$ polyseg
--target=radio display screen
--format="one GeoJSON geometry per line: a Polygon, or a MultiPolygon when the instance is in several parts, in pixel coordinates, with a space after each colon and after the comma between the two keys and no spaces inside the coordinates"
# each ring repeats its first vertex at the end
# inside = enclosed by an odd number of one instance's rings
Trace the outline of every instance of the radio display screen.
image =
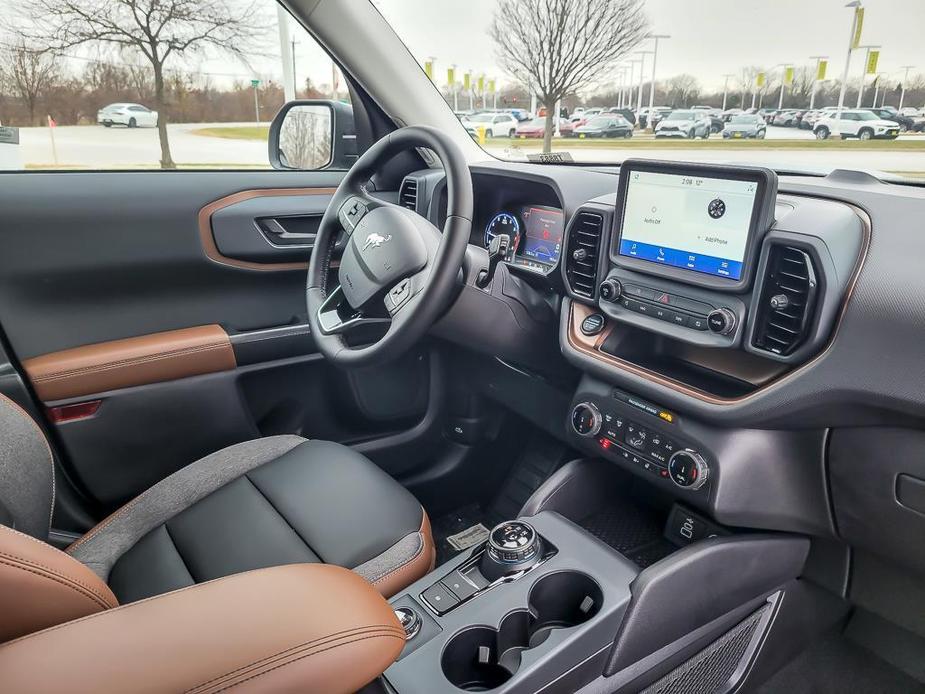
{"type": "Polygon", "coordinates": [[[750,229],[758,197],[759,184],[754,181],[680,174],[632,170],[629,176],[623,208],[622,229],[618,251],[619,255],[668,266],[735,280],[741,279],[748,248],[750,229]]]}

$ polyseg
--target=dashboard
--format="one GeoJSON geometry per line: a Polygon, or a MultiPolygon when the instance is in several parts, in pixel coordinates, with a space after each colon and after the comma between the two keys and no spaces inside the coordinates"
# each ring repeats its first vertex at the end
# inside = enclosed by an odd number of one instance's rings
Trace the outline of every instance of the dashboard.
{"type": "MultiPolygon", "coordinates": [[[[752,167],[625,161],[619,166],[584,167],[488,162],[472,166],[476,205],[470,249],[471,274],[485,266],[488,234],[520,231],[516,249],[489,287],[477,288],[470,273],[457,301],[435,328],[435,334],[463,347],[471,360],[466,379],[475,385],[484,372],[480,391],[590,457],[606,460],[726,525],[834,537],[900,562],[910,562],[911,532],[925,533],[925,511],[907,510],[898,500],[898,480],[925,479],[925,374],[920,357],[925,335],[925,290],[920,263],[925,254],[925,187],[889,183],[863,172],[835,170],[827,175],[776,174],[752,167]],[[561,209],[564,227],[557,264],[534,271],[516,262],[528,258],[523,207],[561,209]]],[[[418,171],[419,211],[438,225],[441,219],[442,172],[418,171]]],[[[912,557],[925,567],[925,552],[912,557]]]]}
{"type": "Polygon", "coordinates": [[[544,274],[555,269],[560,259],[565,224],[563,211],[559,208],[534,204],[525,204],[513,207],[509,210],[498,211],[489,219],[484,230],[484,244],[487,249],[493,238],[501,234],[506,234],[510,238],[509,249],[504,261],[544,274]]]}

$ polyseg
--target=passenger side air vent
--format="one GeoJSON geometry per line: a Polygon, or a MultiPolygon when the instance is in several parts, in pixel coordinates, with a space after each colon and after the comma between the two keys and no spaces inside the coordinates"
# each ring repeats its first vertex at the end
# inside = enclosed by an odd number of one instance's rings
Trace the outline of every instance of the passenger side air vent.
{"type": "Polygon", "coordinates": [[[575,294],[593,299],[596,293],[598,260],[604,220],[602,215],[596,213],[581,211],[576,216],[570,228],[566,252],[566,277],[569,287],[575,294]]]}
{"type": "Polygon", "coordinates": [[[416,180],[411,178],[405,178],[402,182],[399,192],[399,204],[402,206],[414,211],[417,211],[417,196],[418,184],[416,180]]]}
{"type": "Polygon", "coordinates": [[[818,284],[812,260],[806,252],[798,248],[784,245],[772,245],[769,251],[767,270],[760,291],[760,295],[752,344],[755,348],[781,356],[789,356],[804,342],[813,318],[818,284]]]}

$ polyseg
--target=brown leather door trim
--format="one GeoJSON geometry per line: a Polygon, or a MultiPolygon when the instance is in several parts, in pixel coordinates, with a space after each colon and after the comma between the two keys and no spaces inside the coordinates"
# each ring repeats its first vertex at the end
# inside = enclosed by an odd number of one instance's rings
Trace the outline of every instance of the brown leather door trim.
{"type": "Polygon", "coordinates": [[[259,197],[318,195],[333,195],[337,188],[288,188],[286,189],[259,189],[242,191],[227,196],[208,204],[201,209],[198,216],[198,224],[201,243],[206,256],[217,263],[243,269],[263,271],[286,271],[307,269],[307,263],[292,262],[284,263],[264,263],[241,260],[228,257],[222,254],[215,243],[212,230],[211,217],[217,211],[236,203],[259,197]]]}
{"type": "Polygon", "coordinates": [[[47,354],[25,360],[23,366],[40,399],[46,402],[87,395],[133,386],[144,385],[237,368],[234,352],[227,334],[220,325],[208,325],[157,333],[78,347],[47,354]]]}

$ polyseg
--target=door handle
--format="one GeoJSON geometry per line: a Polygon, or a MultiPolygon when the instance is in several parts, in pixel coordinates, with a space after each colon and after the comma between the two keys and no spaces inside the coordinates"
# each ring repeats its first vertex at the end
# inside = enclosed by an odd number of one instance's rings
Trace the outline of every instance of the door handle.
{"type": "Polygon", "coordinates": [[[301,241],[306,242],[306,245],[313,245],[317,235],[316,233],[297,233],[289,232],[277,219],[271,218],[265,218],[256,222],[265,232],[273,235],[276,238],[283,241],[301,241]]]}

